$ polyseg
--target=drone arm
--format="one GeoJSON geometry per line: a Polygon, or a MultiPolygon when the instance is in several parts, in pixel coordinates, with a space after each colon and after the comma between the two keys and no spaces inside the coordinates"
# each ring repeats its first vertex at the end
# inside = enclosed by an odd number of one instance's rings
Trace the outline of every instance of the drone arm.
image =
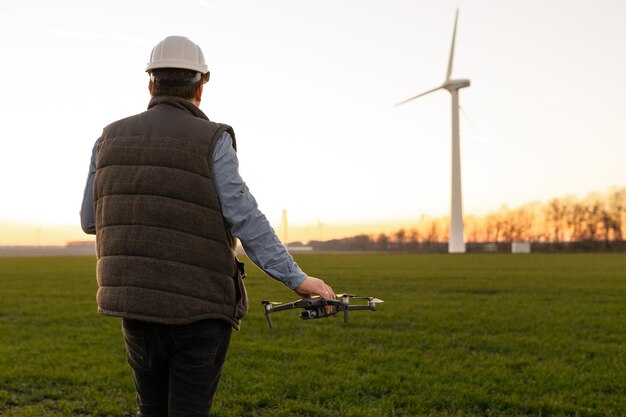
{"type": "Polygon", "coordinates": [[[295,303],[287,303],[289,304],[284,304],[273,307],[272,306],[271,312],[274,312],[283,311],[296,308],[295,303]]]}
{"type": "Polygon", "coordinates": [[[363,305],[349,305],[346,310],[375,310],[375,306],[363,305]]]}
{"type": "Polygon", "coordinates": [[[265,312],[266,318],[268,322],[269,327],[272,328],[273,324],[270,316],[271,312],[278,311],[282,311],[292,309],[296,307],[295,305],[296,303],[292,303],[282,304],[275,307],[273,307],[271,303],[266,301],[261,302],[265,305],[265,312]]]}

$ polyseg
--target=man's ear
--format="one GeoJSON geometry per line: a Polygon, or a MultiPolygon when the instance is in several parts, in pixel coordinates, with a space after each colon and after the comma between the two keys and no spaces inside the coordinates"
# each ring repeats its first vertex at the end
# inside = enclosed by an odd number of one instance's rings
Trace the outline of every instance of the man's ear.
{"type": "Polygon", "coordinates": [[[150,78],[149,82],[148,87],[151,97],[152,96],[153,84],[152,80],[150,78]]]}
{"type": "Polygon", "coordinates": [[[203,85],[205,84],[200,84],[196,92],[194,99],[199,103],[201,102],[201,98],[203,91],[203,85]]]}

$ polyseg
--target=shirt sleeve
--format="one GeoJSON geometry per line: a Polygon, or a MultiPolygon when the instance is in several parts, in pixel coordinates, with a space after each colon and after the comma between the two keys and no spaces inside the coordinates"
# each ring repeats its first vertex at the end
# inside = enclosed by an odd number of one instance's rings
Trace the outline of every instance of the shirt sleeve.
{"type": "Polygon", "coordinates": [[[218,196],[221,204],[222,214],[228,224],[231,234],[239,239],[248,257],[267,274],[292,289],[296,289],[307,277],[281,243],[264,215],[259,209],[256,201],[238,172],[239,165],[237,155],[233,148],[231,137],[226,131],[218,140],[213,157],[214,180],[218,196]]]}
{"type": "Polygon", "coordinates": [[[93,188],[96,170],[96,166],[98,147],[100,139],[95,142],[92,152],[90,164],[81,207],[80,214],[82,230],[88,234],[96,234],[94,214],[93,188]]]}

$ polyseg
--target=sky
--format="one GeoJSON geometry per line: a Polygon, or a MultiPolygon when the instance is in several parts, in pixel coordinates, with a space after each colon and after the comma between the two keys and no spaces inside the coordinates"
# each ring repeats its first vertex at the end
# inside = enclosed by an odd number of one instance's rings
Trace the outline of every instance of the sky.
{"type": "Polygon", "coordinates": [[[290,234],[289,239],[331,238],[351,224],[367,231],[415,222],[422,216],[446,216],[450,205],[451,95],[444,89],[396,108],[393,104],[440,85],[445,79],[456,8],[460,10],[452,78],[470,78],[472,86],[461,90],[461,148],[464,213],[481,215],[505,204],[511,207],[566,194],[582,195],[624,185],[626,99],[626,2],[619,0],[502,0],[416,1],[320,0],[316,1],[192,0],[165,1],[21,0],[0,3],[0,64],[2,80],[0,155],[0,244],[61,242],[86,238],[79,229],[79,212],[92,146],[107,123],[145,110],[149,99],[145,69],[152,47],[167,35],[185,35],[202,47],[211,73],[200,107],[212,120],[232,125],[236,133],[241,174],[274,228],[279,226],[283,208],[295,230],[307,230],[306,235],[290,234]]]}

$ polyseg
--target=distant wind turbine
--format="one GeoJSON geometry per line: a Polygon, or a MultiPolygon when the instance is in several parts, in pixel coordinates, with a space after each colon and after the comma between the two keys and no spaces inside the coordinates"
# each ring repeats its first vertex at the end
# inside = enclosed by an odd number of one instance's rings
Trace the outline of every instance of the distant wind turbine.
{"type": "Polygon", "coordinates": [[[451,213],[449,242],[448,249],[449,253],[464,253],[466,250],[464,239],[462,205],[461,171],[460,166],[460,146],[459,123],[459,105],[458,90],[462,88],[470,86],[470,79],[451,79],[453,63],[458,15],[458,8],[455,17],[453,36],[445,82],[440,86],[422,93],[396,104],[396,107],[441,89],[446,89],[451,93],[452,99],[452,158],[451,193],[451,213]]]}
{"type": "Polygon", "coordinates": [[[283,228],[284,237],[283,240],[283,244],[287,249],[288,245],[288,226],[287,209],[283,209],[282,211],[281,224],[283,228]]]}

